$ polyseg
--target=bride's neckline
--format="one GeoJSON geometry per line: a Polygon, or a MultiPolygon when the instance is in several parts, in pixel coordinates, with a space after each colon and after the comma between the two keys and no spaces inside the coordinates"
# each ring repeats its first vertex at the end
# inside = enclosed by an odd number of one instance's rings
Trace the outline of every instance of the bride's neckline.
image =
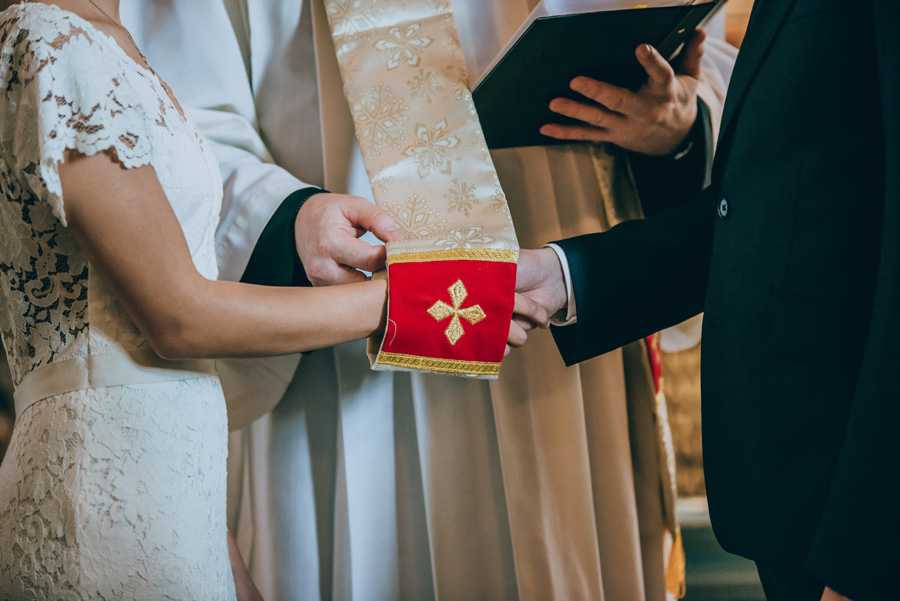
{"type": "Polygon", "coordinates": [[[64,18],[83,23],[93,33],[106,40],[110,45],[114,46],[120,60],[126,61],[138,71],[140,75],[155,85],[159,86],[161,92],[168,100],[169,105],[182,120],[187,121],[182,109],[170,89],[156,72],[149,65],[143,66],[126,52],[113,36],[100,29],[88,20],[80,15],[57,5],[37,0],[21,2],[10,6],[9,9],[18,8],[26,10],[30,7],[45,7],[60,14],[64,18]]]}

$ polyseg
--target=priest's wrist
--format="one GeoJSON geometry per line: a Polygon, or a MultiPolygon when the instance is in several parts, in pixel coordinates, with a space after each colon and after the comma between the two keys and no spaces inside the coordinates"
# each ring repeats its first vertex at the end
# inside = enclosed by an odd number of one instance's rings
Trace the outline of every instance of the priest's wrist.
{"type": "Polygon", "coordinates": [[[314,187],[307,187],[294,192],[284,199],[269,220],[259,237],[241,279],[241,282],[269,286],[311,286],[296,250],[295,222],[301,208],[310,197],[327,191],[314,187]]]}

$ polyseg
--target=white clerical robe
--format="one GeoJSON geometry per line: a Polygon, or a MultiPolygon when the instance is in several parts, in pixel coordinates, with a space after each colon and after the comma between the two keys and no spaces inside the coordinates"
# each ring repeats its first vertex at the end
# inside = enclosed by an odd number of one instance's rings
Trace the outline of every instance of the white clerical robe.
{"type": "MultiPolygon", "coordinates": [[[[565,369],[548,333],[539,331],[504,363],[500,379],[492,384],[446,376],[370,371],[362,341],[305,355],[220,364],[232,426],[252,425],[232,433],[229,463],[229,522],[263,596],[269,601],[318,599],[393,600],[463,599],[488,600],[663,599],[664,532],[652,407],[629,410],[625,397],[647,399],[645,357],[639,348],[611,354],[565,369]],[[639,375],[625,378],[629,360],[639,375]]],[[[153,65],[168,82],[217,151],[227,189],[216,243],[222,278],[239,280],[261,231],[286,195],[309,184],[372,198],[353,132],[321,0],[184,0],[122,0],[122,17],[153,65]]],[[[601,146],[576,145],[501,151],[493,155],[524,247],[557,238],[606,228],[621,219],[640,216],[623,158],[601,146]]],[[[535,0],[453,0],[472,81],[527,15],[535,0]]],[[[704,96],[717,120],[733,53],[709,50],[721,62],[709,69],[704,96]]]]}

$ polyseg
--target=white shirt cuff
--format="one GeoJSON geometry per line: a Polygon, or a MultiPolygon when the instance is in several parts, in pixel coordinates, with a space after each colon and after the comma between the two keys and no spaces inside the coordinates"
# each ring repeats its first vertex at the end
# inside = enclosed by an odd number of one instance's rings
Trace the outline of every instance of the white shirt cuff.
{"type": "Polygon", "coordinates": [[[576,304],[571,274],[567,258],[563,249],[559,246],[550,242],[544,246],[551,248],[556,253],[562,268],[568,300],[567,307],[563,316],[563,309],[551,316],[550,323],[557,326],[564,326],[573,324],[577,322],[576,304]]]}

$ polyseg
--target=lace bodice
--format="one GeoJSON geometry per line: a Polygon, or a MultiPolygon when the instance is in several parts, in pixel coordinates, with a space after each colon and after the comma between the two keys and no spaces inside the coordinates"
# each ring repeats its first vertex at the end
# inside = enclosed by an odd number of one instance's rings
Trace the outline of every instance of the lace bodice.
{"type": "Polygon", "coordinates": [[[65,207],[57,168],[68,148],[88,155],[108,150],[127,168],[152,165],[181,225],[197,269],[207,278],[215,278],[214,233],[221,200],[220,172],[211,151],[204,144],[196,128],[181,116],[156,75],[130,59],[114,40],[79,17],[51,5],[33,3],[14,6],[0,14],[0,250],[0,330],[17,386],[34,369],[71,358],[149,347],[109,288],[94,272],[66,227],[65,207]]]}
{"type": "Polygon", "coordinates": [[[181,361],[135,366],[127,361],[153,352],[104,281],[95,273],[67,227],[66,209],[57,168],[69,148],[87,155],[108,151],[126,168],[152,166],[180,224],[197,270],[208,279],[216,276],[214,240],[222,189],[218,166],[194,127],[181,116],[156,75],[131,60],[114,40],[75,15],[51,5],[32,3],[15,5],[0,14],[0,328],[16,384],[17,423],[8,453],[0,469],[0,600],[108,601],[112,599],[226,601],[235,599],[226,544],[225,509],[227,426],[224,400],[218,379],[181,361]]]}

